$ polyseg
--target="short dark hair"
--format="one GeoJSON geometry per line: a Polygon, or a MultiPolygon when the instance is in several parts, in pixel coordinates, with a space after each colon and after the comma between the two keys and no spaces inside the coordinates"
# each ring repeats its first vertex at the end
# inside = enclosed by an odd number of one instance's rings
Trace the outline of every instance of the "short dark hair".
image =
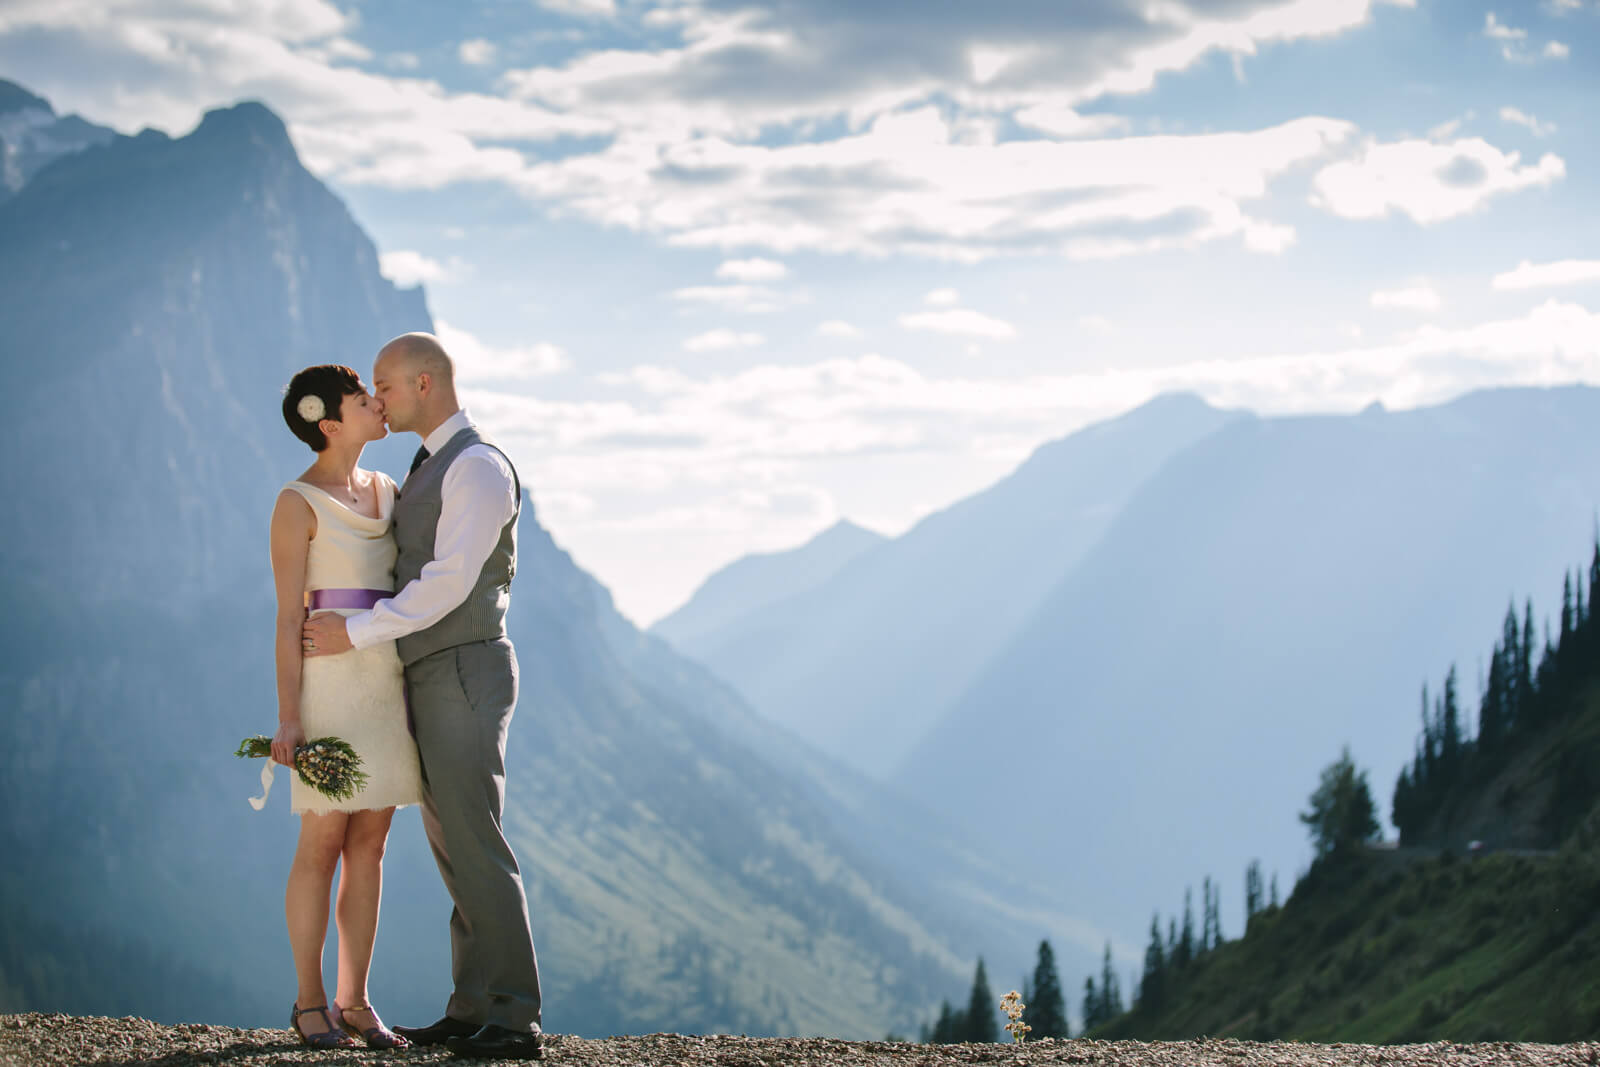
{"type": "Polygon", "coordinates": [[[291,379],[284,393],[282,411],[289,429],[316,452],[324,451],[328,445],[327,437],[320,429],[318,420],[308,420],[300,416],[299,406],[304,397],[313,396],[321,400],[325,413],[322,417],[339,422],[342,400],[346,396],[366,393],[366,388],[358,374],[347,366],[330,364],[309,367],[300,371],[291,379]]]}

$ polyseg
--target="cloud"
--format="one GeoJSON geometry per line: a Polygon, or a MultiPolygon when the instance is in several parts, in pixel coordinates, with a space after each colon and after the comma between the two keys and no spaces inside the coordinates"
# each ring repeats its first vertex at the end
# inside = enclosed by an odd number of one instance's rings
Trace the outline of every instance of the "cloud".
{"type": "Polygon", "coordinates": [[[781,280],[787,276],[788,271],[784,264],[774,260],[759,258],[736,260],[726,260],[719,265],[716,271],[717,278],[732,279],[744,282],[757,282],[781,280]]]}
{"type": "Polygon", "coordinates": [[[768,287],[748,285],[682,287],[673,292],[674,299],[683,302],[710,305],[725,310],[756,314],[776,311],[785,306],[786,301],[780,293],[768,287]]]}
{"type": "Polygon", "coordinates": [[[709,136],[670,146],[641,146],[622,137],[602,151],[533,166],[526,190],[538,198],[560,201],[594,221],[662,235],[670,243],[695,247],[760,246],[780,252],[807,250],[874,255],[907,254],[970,262],[997,255],[1056,252],[1078,259],[1106,258],[1238,237],[1254,248],[1280,249],[1293,231],[1252,220],[1242,205],[1266,196],[1273,179],[1306,162],[1323,158],[1355,131],[1348,123],[1311,117],[1252,132],[1061,142],[1034,140],[986,144],[962,143],[954,124],[933,107],[882,115],[861,131],[829,141],[783,145],[743,144],[709,136]]]}
{"type": "Polygon", "coordinates": [[[1502,41],[1520,41],[1527,38],[1527,30],[1511,27],[1499,22],[1494,12],[1490,10],[1485,17],[1484,35],[1490,39],[1502,41]]]}
{"type": "Polygon", "coordinates": [[[456,363],[458,376],[464,387],[476,387],[486,383],[505,383],[524,382],[556,374],[569,368],[573,364],[566,352],[558,346],[545,342],[524,346],[501,347],[488,344],[467,331],[437,319],[435,325],[436,334],[456,363]]]}
{"type": "Polygon", "coordinates": [[[484,66],[492,64],[495,60],[497,53],[497,48],[495,44],[482,38],[462,41],[458,47],[458,57],[462,63],[474,66],[484,66]]]}
{"type": "Polygon", "coordinates": [[[130,133],[149,125],[175,134],[188,131],[206,108],[245,98],[264,100],[284,117],[303,160],[317,174],[345,182],[431,189],[458,180],[509,180],[527,166],[523,154],[503,145],[506,139],[537,141],[605,133],[611,127],[582,115],[564,115],[538,105],[474,93],[449,93],[432,80],[408,75],[411,53],[394,53],[382,59],[383,73],[342,64],[366,51],[349,37],[355,19],[324,0],[283,0],[271,4],[165,3],[158,0],[17,0],[0,7],[0,65],[66,111],[73,111],[130,133]]]}
{"type": "Polygon", "coordinates": [[[1371,306],[1378,308],[1388,308],[1430,312],[1438,310],[1441,305],[1441,300],[1436,290],[1430,285],[1425,283],[1403,289],[1375,291],[1370,298],[1371,306]]]}
{"type": "Polygon", "coordinates": [[[759,346],[765,343],[765,336],[754,332],[739,332],[725,328],[719,328],[690,337],[683,342],[683,349],[692,352],[706,352],[759,346]]]}
{"type": "Polygon", "coordinates": [[[855,339],[862,336],[862,331],[853,325],[842,320],[833,319],[822,322],[817,328],[817,332],[820,336],[843,339],[855,339]]]}
{"type": "Polygon", "coordinates": [[[1600,281],[1600,260],[1585,260],[1569,259],[1536,265],[1524,259],[1514,270],[1496,275],[1492,282],[1493,288],[1500,290],[1517,290],[1570,285],[1600,281]]]}
{"type": "Polygon", "coordinates": [[[1477,211],[1496,195],[1550,184],[1566,175],[1563,159],[1547,152],[1536,164],[1522,165],[1519,152],[1502,152],[1478,137],[1444,144],[1416,140],[1366,145],[1358,157],[1328,165],[1315,176],[1313,203],[1339,216],[1352,219],[1380,219],[1398,211],[1425,226],[1477,211]]]}
{"type": "Polygon", "coordinates": [[[1013,339],[1018,333],[1010,323],[970,309],[953,308],[948,310],[913,313],[900,316],[899,321],[904,328],[916,330],[925,330],[962,336],[1006,340],[1013,339]]]}
{"type": "Polygon", "coordinates": [[[441,282],[457,280],[470,272],[465,263],[453,256],[448,266],[415,250],[397,250],[380,254],[380,269],[383,275],[400,286],[408,287],[423,283],[441,282]]]}
{"type": "Polygon", "coordinates": [[[1114,322],[1105,316],[1096,314],[1080,316],[1077,320],[1077,325],[1087,332],[1103,336],[1107,336],[1116,332],[1117,328],[1114,322]]]}
{"type": "Polygon", "coordinates": [[[1556,131],[1557,127],[1552,123],[1541,122],[1535,117],[1516,108],[1507,106],[1500,109],[1498,115],[1505,122],[1525,126],[1537,137],[1544,137],[1556,131]]]}
{"type": "Polygon", "coordinates": [[[1557,59],[1567,59],[1570,55],[1570,47],[1564,43],[1556,40],[1547,42],[1541,54],[1546,58],[1557,59]]]}
{"type": "Polygon", "coordinates": [[[952,306],[959,303],[959,292],[952,288],[940,288],[927,292],[923,298],[924,303],[933,306],[952,306]]]}
{"type": "Polygon", "coordinates": [[[384,64],[394,70],[414,71],[420,67],[420,59],[416,54],[408,52],[397,52],[385,56],[384,64]]]}
{"type": "Polygon", "coordinates": [[[538,6],[559,13],[589,18],[600,17],[613,17],[616,13],[615,0],[536,0],[538,6]]]}

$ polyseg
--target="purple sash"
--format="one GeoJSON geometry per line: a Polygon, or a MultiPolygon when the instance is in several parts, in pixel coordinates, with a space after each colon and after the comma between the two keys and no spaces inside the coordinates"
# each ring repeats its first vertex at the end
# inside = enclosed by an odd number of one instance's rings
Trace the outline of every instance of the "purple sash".
{"type": "Polygon", "coordinates": [[[306,596],[308,609],[313,611],[324,610],[364,610],[372,608],[377,602],[394,596],[393,591],[369,589],[319,589],[308,592],[306,596]]]}

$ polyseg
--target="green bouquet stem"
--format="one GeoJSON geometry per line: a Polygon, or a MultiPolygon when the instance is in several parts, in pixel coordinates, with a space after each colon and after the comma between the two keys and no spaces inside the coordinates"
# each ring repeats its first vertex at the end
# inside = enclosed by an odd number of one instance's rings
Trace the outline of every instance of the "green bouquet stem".
{"type": "MultiPolygon", "coordinates": [[[[304,784],[323,796],[336,801],[349,801],[368,781],[369,776],[361,770],[362,759],[348,742],[334,737],[322,737],[307,742],[295,748],[294,770],[304,784]]],[[[264,735],[255,735],[242,741],[234,756],[241,758],[271,758],[272,739],[264,735]]]]}

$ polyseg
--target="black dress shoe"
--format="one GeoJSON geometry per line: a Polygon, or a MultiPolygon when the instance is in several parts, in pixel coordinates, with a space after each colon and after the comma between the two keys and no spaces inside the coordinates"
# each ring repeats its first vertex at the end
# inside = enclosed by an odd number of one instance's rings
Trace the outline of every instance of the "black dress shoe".
{"type": "Polygon", "coordinates": [[[480,1028],[478,1024],[460,1021],[447,1016],[430,1025],[421,1027],[393,1026],[393,1032],[406,1039],[414,1046],[432,1046],[444,1044],[451,1038],[466,1037],[476,1033],[480,1028]]]}
{"type": "Polygon", "coordinates": [[[475,1058],[532,1060],[543,1058],[542,1034],[537,1032],[517,1031],[489,1023],[469,1036],[454,1037],[446,1042],[447,1048],[456,1055],[475,1058]]]}

